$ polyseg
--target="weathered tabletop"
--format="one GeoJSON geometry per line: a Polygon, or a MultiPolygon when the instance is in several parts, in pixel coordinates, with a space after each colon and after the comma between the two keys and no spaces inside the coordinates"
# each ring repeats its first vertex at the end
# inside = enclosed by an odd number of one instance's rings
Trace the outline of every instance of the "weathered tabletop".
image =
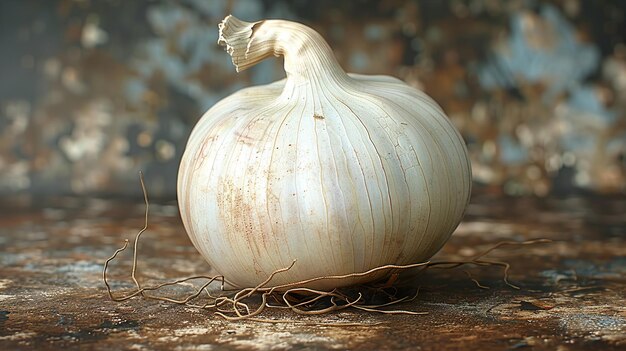
{"type": "MultiPolygon", "coordinates": [[[[529,348],[559,350],[590,349],[626,349],[626,198],[583,197],[562,199],[501,198],[478,194],[473,199],[466,218],[450,241],[434,259],[467,258],[503,240],[554,239],[553,243],[519,247],[503,247],[489,256],[511,263],[511,281],[520,286],[520,290],[512,289],[502,282],[500,268],[467,267],[471,276],[490,289],[480,289],[462,269],[428,271],[419,277],[420,293],[417,299],[397,307],[415,311],[426,311],[427,315],[386,315],[357,311],[339,312],[323,316],[302,316],[284,312],[268,312],[263,317],[316,323],[335,322],[359,322],[362,326],[332,326],[296,323],[228,322],[206,310],[138,298],[119,303],[109,301],[101,279],[103,261],[127,238],[131,239],[143,223],[143,204],[99,199],[3,199],[0,208],[0,349],[104,349],[222,350],[227,349],[349,349],[360,350],[425,349],[466,349],[499,350],[529,348]]],[[[139,257],[140,279],[162,281],[208,272],[209,268],[192,246],[184,232],[174,202],[151,206],[150,228],[142,239],[139,257]]],[[[111,278],[116,292],[132,287],[128,276],[131,253],[127,251],[111,266],[111,278]]]]}

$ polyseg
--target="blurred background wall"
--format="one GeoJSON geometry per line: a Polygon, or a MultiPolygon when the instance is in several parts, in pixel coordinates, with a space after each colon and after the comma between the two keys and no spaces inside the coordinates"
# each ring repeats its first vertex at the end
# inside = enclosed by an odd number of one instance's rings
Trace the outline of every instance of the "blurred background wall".
{"type": "Polygon", "coordinates": [[[245,86],[267,83],[284,77],[281,60],[267,60],[243,74],[236,74],[229,57],[217,44],[217,25],[229,12],[245,20],[280,18],[299,20],[317,29],[329,41],[344,68],[350,72],[394,75],[432,95],[444,108],[465,137],[472,158],[476,188],[498,193],[540,196],[581,192],[626,193],[626,2],[601,0],[504,1],[492,0],[377,0],[359,1],[313,0],[162,0],[140,1],[110,0],[4,0],[0,2],[0,195],[20,194],[57,195],[138,196],[137,171],[144,170],[151,196],[173,197],[179,160],[190,130],[203,112],[223,97],[245,86]]]}

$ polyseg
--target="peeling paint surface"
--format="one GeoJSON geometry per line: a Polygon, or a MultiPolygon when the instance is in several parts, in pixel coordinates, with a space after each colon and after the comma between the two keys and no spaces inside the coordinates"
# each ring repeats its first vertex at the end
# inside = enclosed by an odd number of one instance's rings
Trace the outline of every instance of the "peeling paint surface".
{"type": "MultiPolygon", "coordinates": [[[[476,254],[503,240],[553,239],[554,243],[498,249],[490,257],[511,263],[510,281],[521,287],[518,291],[505,285],[497,268],[467,267],[471,276],[489,289],[479,289],[462,270],[431,270],[415,279],[421,289],[417,300],[398,306],[402,309],[429,312],[420,316],[374,314],[360,311],[344,311],[322,316],[302,316],[282,311],[267,311],[262,317],[292,321],[287,323],[227,322],[210,311],[138,298],[119,303],[108,300],[101,278],[102,264],[126,238],[131,239],[143,223],[143,204],[126,201],[72,198],[31,199],[23,197],[0,199],[0,318],[0,350],[102,349],[161,350],[382,350],[411,349],[431,350],[454,349],[501,350],[524,348],[555,350],[623,350],[626,345],[626,216],[626,198],[581,197],[560,199],[504,198],[479,193],[473,199],[463,224],[435,259],[462,259],[476,254]],[[310,323],[359,323],[363,326],[302,325],[303,320],[310,323]]],[[[176,203],[153,203],[149,229],[142,238],[139,256],[139,277],[142,281],[160,282],[191,275],[208,273],[210,269],[190,243],[175,211],[176,203]]],[[[113,289],[118,293],[130,290],[130,252],[125,252],[111,266],[110,276],[113,289]]],[[[190,287],[182,285],[163,293],[176,295],[188,292],[190,287]]]]}

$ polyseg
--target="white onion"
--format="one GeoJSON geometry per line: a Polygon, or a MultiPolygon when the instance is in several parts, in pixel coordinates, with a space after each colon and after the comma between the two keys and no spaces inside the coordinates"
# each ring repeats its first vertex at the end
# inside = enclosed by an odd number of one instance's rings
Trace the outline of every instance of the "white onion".
{"type": "MultiPolygon", "coordinates": [[[[238,72],[271,55],[284,55],[287,78],[271,84],[243,89],[223,99],[205,113],[192,131],[180,167],[178,179],[178,198],[184,226],[194,245],[215,270],[239,286],[257,286],[273,272],[297,261],[293,268],[274,277],[268,285],[274,286],[322,276],[350,274],[389,264],[408,264],[427,260],[442,247],[461,220],[470,196],[471,170],[465,145],[460,135],[436,103],[423,93],[392,77],[346,74],[337,63],[330,48],[317,32],[301,24],[278,20],[250,23],[228,16],[220,25],[220,43],[226,47],[238,72]]],[[[362,277],[319,280],[306,286],[325,289],[362,283],[382,278],[388,271],[362,277]]]]}

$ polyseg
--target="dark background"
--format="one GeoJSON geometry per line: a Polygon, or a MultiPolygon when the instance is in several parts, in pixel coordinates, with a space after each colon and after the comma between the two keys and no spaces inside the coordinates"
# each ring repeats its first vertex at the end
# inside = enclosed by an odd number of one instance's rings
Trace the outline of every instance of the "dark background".
{"type": "Polygon", "coordinates": [[[626,2],[569,0],[549,1],[440,0],[424,1],[397,0],[385,1],[286,1],[252,0],[108,1],[70,0],[28,1],[8,0],[0,2],[0,195],[74,195],[132,197],[141,194],[136,172],[144,170],[151,196],[173,199],[179,160],[190,130],[203,112],[224,96],[248,85],[268,83],[284,76],[280,60],[268,60],[246,72],[237,75],[228,55],[217,44],[217,25],[229,12],[245,20],[280,18],[299,20],[317,29],[329,41],[343,67],[350,72],[394,75],[435,97],[466,138],[472,159],[476,189],[511,195],[564,195],[583,192],[617,194],[626,192],[626,25],[626,2]]]}

